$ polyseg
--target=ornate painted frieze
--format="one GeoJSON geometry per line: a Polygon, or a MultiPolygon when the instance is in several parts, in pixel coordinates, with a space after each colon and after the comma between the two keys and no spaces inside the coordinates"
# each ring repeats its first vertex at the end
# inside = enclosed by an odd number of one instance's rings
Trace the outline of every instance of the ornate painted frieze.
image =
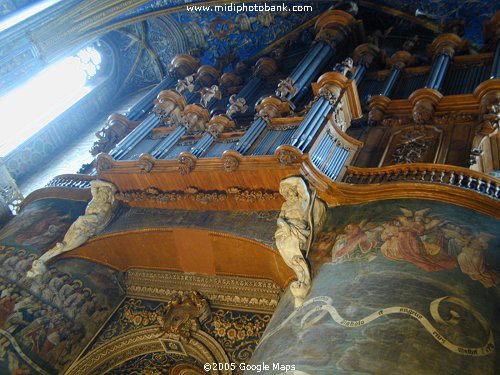
{"type": "Polygon", "coordinates": [[[282,290],[273,282],[269,280],[254,279],[241,277],[194,275],[166,271],[144,270],[132,269],[127,272],[126,280],[127,294],[132,297],[159,300],[166,300],[171,295],[179,291],[190,290],[197,290],[209,299],[213,307],[270,312],[274,311],[279,299],[282,290]]]}

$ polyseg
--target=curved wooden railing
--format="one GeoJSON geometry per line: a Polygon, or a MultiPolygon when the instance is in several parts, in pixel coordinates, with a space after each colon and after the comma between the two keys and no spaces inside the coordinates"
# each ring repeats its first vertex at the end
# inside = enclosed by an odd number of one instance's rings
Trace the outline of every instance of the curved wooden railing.
{"type": "Polygon", "coordinates": [[[500,199],[500,180],[496,178],[465,168],[450,165],[434,164],[416,163],[412,164],[397,165],[378,168],[363,168],[348,166],[345,174],[341,182],[351,184],[378,184],[396,182],[416,182],[440,184],[464,189],[482,194],[494,199],[500,199]]]}
{"type": "Polygon", "coordinates": [[[90,188],[90,182],[98,177],[89,175],[77,174],[62,174],[64,175],[59,175],[53,178],[45,187],[60,187],[67,188],[86,189],[90,188]]]}

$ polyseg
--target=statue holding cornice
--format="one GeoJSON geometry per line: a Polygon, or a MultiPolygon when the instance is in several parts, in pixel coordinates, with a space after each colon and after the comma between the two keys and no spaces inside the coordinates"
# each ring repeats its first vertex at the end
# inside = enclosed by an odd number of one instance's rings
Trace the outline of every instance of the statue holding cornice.
{"type": "Polygon", "coordinates": [[[277,229],[275,233],[276,244],[281,256],[285,262],[295,273],[297,280],[291,283],[290,288],[295,300],[295,308],[300,307],[303,303],[306,296],[311,286],[311,278],[309,268],[303,253],[309,247],[313,229],[318,229],[322,223],[325,212],[325,207],[320,201],[312,198],[304,180],[299,177],[290,177],[281,181],[279,190],[281,195],[285,198],[277,223],[277,229]]]}
{"type": "Polygon", "coordinates": [[[69,228],[64,237],[62,242],[57,243],[54,247],[46,252],[33,262],[31,270],[26,275],[31,278],[44,273],[47,271],[46,263],[51,259],[61,254],[72,250],[82,245],[91,237],[101,232],[112,219],[116,203],[114,196],[117,189],[114,185],[108,182],[97,180],[93,180],[91,184],[92,199],[86,207],[85,214],[78,217],[69,228]]]}

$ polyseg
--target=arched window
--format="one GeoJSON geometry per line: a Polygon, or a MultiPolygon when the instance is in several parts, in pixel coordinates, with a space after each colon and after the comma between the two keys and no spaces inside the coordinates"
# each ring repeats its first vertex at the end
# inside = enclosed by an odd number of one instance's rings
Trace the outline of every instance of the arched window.
{"type": "Polygon", "coordinates": [[[11,90],[0,98],[0,112],[2,116],[2,125],[0,129],[0,157],[7,155],[18,146],[92,91],[94,81],[99,75],[101,68],[101,56],[98,50],[99,42],[82,49],[73,55],[62,59],[48,67],[21,85],[11,90]]]}

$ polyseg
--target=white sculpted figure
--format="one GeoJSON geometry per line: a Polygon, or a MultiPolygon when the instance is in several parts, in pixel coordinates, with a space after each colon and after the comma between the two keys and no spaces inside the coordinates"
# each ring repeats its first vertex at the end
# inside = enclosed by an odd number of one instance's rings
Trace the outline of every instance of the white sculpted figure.
{"type": "Polygon", "coordinates": [[[91,181],[92,200],[88,203],[84,215],[78,217],[69,228],[64,237],[63,241],[56,244],[53,248],[49,250],[33,262],[31,269],[27,274],[28,277],[35,277],[36,275],[43,274],[46,270],[46,262],[55,257],[65,252],[75,249],[84,243],[91,237],[102,231],[112,218],[116,204],[114,196],[117,189],[114,185],[108,182],[97,180],[91,181]]]}
{"type": "Polygon", "coordinates": [[[280,194],[285,198],[285,202],[282,206],[280,214],[277,222],[277,229],[275,233],[276,244],[279,251],[286,264],[294,271],[298,280],[291,283],[291,291],[295,298],[295,308],[299,307],[303,304],[305,297],[309,290],[311,285],[311,279],[308,265],[302,251],[307,250],[308,244],[308,240],[311,235],[311,228],[317,229],[321,224],[326,209],[320,201],[314,202],[303,179],[299,177],[290,177],[281,181],[280,186],[280,194]]]}

